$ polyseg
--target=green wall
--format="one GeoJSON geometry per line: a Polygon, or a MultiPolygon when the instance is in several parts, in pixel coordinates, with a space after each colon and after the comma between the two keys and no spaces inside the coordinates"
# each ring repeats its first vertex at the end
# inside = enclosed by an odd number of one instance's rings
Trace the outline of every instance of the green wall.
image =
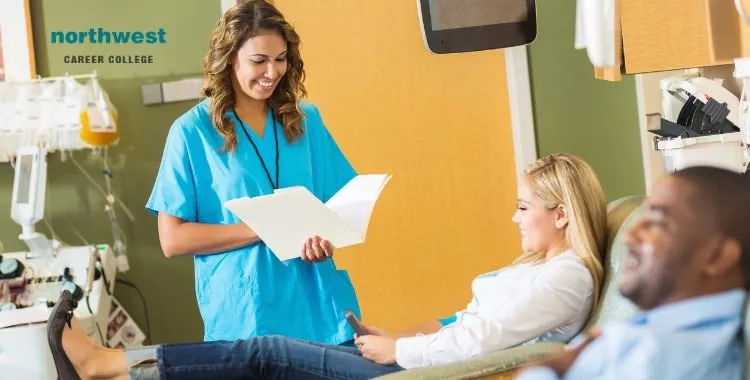
{"type": "MultiPolygon", "coordinates": [[[[135,214],[136,222],[129,221],[121,211],[118,216],[128,240],[128,252],[131,270],[119,276],[134,283],[144,292],[150,316],[153,342],[172,342],[202,340],[202,326],[194,295],[193,266],[191,258],[164,259],[158,242],[156,218],[144,209],[158,168],[167,131],[175,118],[192,106],[195,101],[145,107],[142,103],[140,87],[144,84],[201,75],[201,61],[208,45],[208,35],[220,15],[220,0],[131,0],[126,2],[91,0],[31,0],[31,6],[36,58],[39,73],[43,77],[98,72],[102,84],[120,114],[121,136],[120,143],[110,151],[115,187],[124,202],[135,214]],[[51,31],[85,31],[92,27],[118,31],[155,30],[165,28],[166,44],[149,45],[145,44],[102,45],[84,44],[68,45],[50,44],[51,31]],[[154,64],[64,64],[64,55],[111,55],[154,55],[154,64]]],[[[71,245],[84,245],[69,226],[74,226],[90,243],[111,243],[112,239],[102,197],[70,161],[62,162],[58,153],[48,156],[49,204],[47,210],[53,227],[62,240],[71,245]]],[[[26,250],[25,245],[16,238],[21,229],[9,219],[9,207],[12,182],[12,170],[9,164],[0,164],[0,238],[7,251],[26,250]]],[[[118,284],[115,295],[145,331],[145,318],[140,300],[132,289],[118,284]]],[[[104,184],[98,165],[88,159],[91,153],[82,151],[74,156],[99,183],[104,184]]],[[[51,236],[42,222],[36,227],[51,236]]]]}
{"type": "Polygon", "coordinates": [[[645,194],[645,186],[640,143],[639,126],[634,78],[629,75],[619,82],[595,80],[592,66],[584,50],[574,50],[575,0],[538,0],[537,4],[538,26],[538,37],[529,47],[530,71],[538,153],[542,155],[558,152],[567,152],[577,155],[591,164],[599,176],[609,201],[628,195],[645,194]]]}

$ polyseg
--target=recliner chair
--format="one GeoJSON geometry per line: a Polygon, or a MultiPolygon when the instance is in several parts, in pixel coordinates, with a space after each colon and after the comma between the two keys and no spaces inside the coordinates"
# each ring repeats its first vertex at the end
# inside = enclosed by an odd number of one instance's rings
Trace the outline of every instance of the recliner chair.
{"type": "MultiPolygon", "coordinates": [[[[620,263],[627,251],[621,240],[621,235],[636,222],[640,214],[640,207],[644,198],[638,196],[622,198],[612,202],[608,206],[607,229],[607,245],[604,264],[605,276],[602,286],[601,301],[590,317],[584,331],[603,322],[626,319],[634,314],[638,309],[633,304],[621,296],[617,288],[620,263]]],[[[467,379],[482,378],[509,379],[521,366],[544,357],[549,354],[564,349],[564,343],[546,342],[514,347],[456,363],[408,370],[384,376],[379,378],[385,380],[448,379],[467,379]]]]}

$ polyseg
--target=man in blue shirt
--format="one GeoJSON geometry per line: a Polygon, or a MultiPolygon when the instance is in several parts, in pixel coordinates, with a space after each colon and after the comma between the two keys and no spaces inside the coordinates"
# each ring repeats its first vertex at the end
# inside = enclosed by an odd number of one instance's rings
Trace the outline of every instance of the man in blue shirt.
{"type": "Polygon", "coordinates": [[[621,294],[631,300],[643,311],[627,323],[609,324],[589,333],[582,343],[567,351],[550,357],[536,366],[522,371],[516,379],[524,380],[581,379],[741,379],[743,367],[740,327],[743,323],[746,293],[750,272],[750,178],[717,168],[697,167],[685,169],[663,179],[654,187],[652,196],[645,202],[642,219],[628,231],[624,241],[629,251],[620,268],[622,279],[619,288],[621,294]]]}

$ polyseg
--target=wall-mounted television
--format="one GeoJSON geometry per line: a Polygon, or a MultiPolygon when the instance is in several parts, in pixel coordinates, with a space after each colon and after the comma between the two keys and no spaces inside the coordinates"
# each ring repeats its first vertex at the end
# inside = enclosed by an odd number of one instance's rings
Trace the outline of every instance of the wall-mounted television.
{"type": "Polygon", "coordinates": [[[496,49],[529,44],[535,39],[537,33],[535,0],[417,0],[422,31],[426,46],[432,52],[438,54],[455,53],[496,49]]]}

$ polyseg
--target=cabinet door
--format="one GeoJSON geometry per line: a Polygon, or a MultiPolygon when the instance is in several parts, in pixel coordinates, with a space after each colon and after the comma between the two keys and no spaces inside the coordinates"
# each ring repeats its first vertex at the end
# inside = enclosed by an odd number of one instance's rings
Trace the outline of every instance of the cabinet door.
{"type": "Polygon", "coordinates": [[[714,49],[714,55],[717,61],[726,61],[741,57],[746,57],[750,56],[750,0],[745,0],[741,1],[748,19],[745,21],[738,17],[738,13],[734,6],[727,6],[726,3],[733,3],[734,1],[726,0],[728,1],[711,1],[711,8],[713,11],[711,15],[711,36],[714,49]]]}
{"type": "Polygon", "coordinates": [[[626,73],[638,73],[708,66],[732,63],[732,50],[738,51],[739,43],[739,19],[732,0],[627,0],[621,2],[621,17],[626,73]],[[717,48],[724,52],[717,56],[717,48]]]}
{"type": "Polygon", "coordinates": [[[360,173],[386,172],[394,175],[375,208],[365,244],[336,252],[336,265],[348,270],[360,300],[365,321],[387,329],[404,328],[426,319],[450,314],[466,306],[471,298],[470,284],[475,275],[507,264],[520,253],[519,234],[511,219],[516,203],[516,180],[504,52],[500,50],[450,55],[429,54],[422,40],[416,2],[400,0],[367,1],[339,0],[275,0],[275,4],[299,31],[310,99],[319,106],[324,120],[344,152],[360,173]]]}

